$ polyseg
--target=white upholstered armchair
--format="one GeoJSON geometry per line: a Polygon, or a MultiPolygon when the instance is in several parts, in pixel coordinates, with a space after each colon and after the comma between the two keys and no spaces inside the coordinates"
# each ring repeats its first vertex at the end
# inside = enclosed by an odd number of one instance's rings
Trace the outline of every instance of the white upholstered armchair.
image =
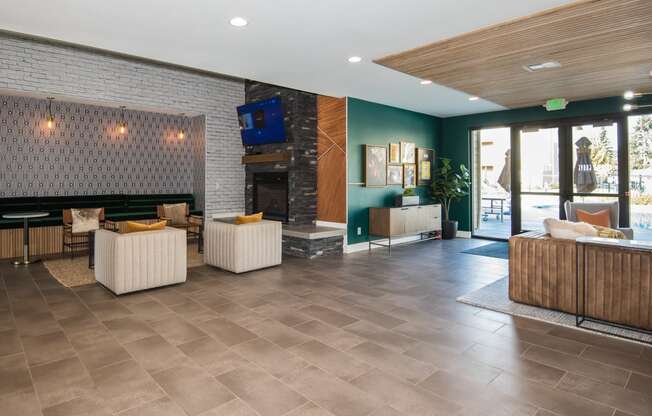
{"type": "Polygon", "coordinates": [[[282,258],[282,222],[264,220],[255,223],[235,225],[231,220],[222,219],[206,222],[204,236],[204,259],[206,263],[235,273],[239,273],[281,264],[282,258]]]}
{"type": "Polygon", "coordinates": [[[98,230],[95,235],[95,276],[97,281],[116,294],[120,294],[185,282],[187,274],[187,263],[186,230],[168,227],[162,230],[137,232],[125,234],[121,234],[105,230],[98,230]]]}

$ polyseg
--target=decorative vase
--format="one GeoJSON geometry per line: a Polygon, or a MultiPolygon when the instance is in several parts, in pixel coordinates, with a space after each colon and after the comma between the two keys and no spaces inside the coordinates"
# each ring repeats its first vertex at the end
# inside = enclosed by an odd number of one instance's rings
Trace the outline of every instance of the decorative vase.
{"type": "Polygon", "coordinates": [[[456,221],[447,220],[442,222],[442,238],[445,239],[452,239],[456,238],[457,231],[458,227],[458,222],[456,221]]]}

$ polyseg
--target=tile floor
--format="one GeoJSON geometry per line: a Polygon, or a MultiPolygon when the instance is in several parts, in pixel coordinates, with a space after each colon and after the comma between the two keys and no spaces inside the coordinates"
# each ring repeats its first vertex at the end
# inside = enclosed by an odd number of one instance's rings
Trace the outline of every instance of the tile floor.
{"type": "Polygon", "coordinates": [[[289,258],[282,266],[237,276],[208,267],[192,269],[186,284],[117,297],[98,285],[70,290],[59,285],[40,264],[20,269],[4,263],[0,266],[0,410],[2,416],[57,415],[261,415],[265,416],[332,415],[421,415],[652,416],[652,347],[481,310],[455,302],[455,298],[507,274],[507,261],[459,253],[485,243],[476,239],[428,243],[396,249],[390,258],[381,251],[311,261],[289,258]]]}

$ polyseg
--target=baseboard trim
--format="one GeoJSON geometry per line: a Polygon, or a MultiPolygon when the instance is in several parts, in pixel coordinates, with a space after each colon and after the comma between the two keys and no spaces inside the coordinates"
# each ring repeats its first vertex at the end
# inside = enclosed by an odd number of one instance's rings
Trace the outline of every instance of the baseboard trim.
{"type": "Polygon", "coordinates": [[[457,237],[459,238],[463,238],[468,239],[472,238],[472,233],[469,231],[459,231],[458,229],[457,233],[457,237]]]}

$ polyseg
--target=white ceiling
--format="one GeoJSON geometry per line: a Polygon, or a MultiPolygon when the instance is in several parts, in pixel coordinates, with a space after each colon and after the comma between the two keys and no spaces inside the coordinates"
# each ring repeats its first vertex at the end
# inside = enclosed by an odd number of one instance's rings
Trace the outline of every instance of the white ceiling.
{"type": "Polygon", "coordinates": [[[484,100],[469,102],[468,95],[439,85],[421,86],[418,79],[374,64],[372,60],[387,55],[570,2],[566,0],[268,0],[60,0],[56,1],[30,0],[1,0],[0,5],[0,29],[46,37],[244,78],[248,78],[332,96],[349,96],[439,116],[449,116],[499,110],[504,107],[484,100]],[[233,28],[228,21],[235,16],[243,16],[250,22],[246,28],[233,28]],[[347,63],[347,57],[358,54],[364,60],[358,64],[347,63]]]}

